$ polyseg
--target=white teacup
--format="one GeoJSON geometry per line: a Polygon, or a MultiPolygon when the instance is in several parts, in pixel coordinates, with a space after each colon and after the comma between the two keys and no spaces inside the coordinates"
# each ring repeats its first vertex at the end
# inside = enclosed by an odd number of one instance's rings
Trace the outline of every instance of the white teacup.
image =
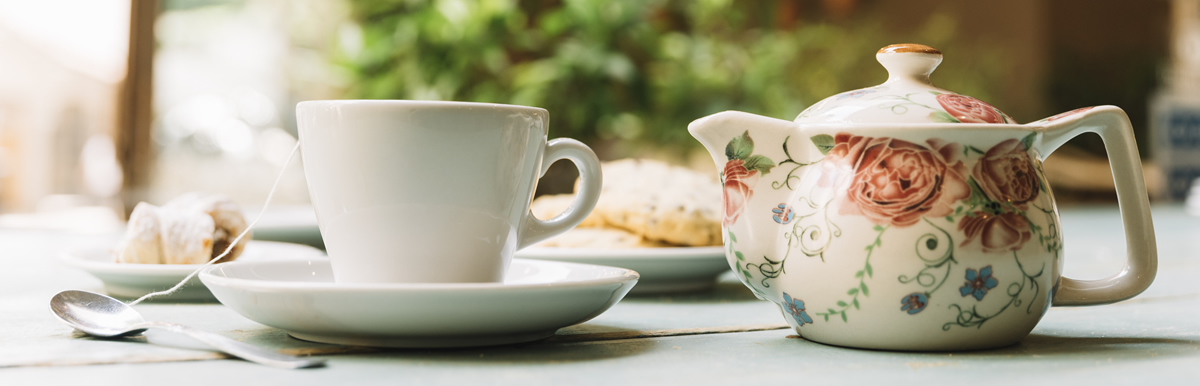
{"type": "Polygon", "coordinates": [[[522,106],[457,102],[382,100],[303,101],[297,105],[298,129],[308,187],[337,283],[436,283],[501,282],[515,251],[575,227],[594,209],[602,183],[599,162],[592,150],[578,141],[563,138],[547,141],[548,112],[544,109],[522,106]],[[580,171],[581,185],[573,206],[552,220],[542,222],[528,211],[537,181],[554,160],[569,159],[580,171]]]}

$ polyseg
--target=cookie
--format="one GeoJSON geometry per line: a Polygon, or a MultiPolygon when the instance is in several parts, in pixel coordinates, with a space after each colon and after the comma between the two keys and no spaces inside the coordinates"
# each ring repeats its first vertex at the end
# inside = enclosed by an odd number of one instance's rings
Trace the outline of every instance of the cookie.
{"type": "Polygon", "coordinates": [[[162,264],[203,264],[211,259],[213,250],[214,232],[215,228],[213,218],[204,213],[199,212],[168,210],[159,210],[159,219],[162,226],[162,264]]]}
{"type": "Polygon", "coordinates": [[[162,257],[161,226],[158,213],[159,207],[142,202],[136,205],[130,216],[127,227],[127,231],[115,250],[116,261],[120,263],[162,264],[162,257]]]}
{"type": "Polygon", "coordinates": [[[600,198],[593,215],[602,220],[606,226],[622,228],[647,239],[678,245],[697,246],[721,245],[720,213],[721,191],[720,185],[713,177],[684,168],[672,166],[659,161],[639,159],[627,159],[602,164],[604,179],[600,198]]]}
{"type": "Polygon", "coordinates": [[[230,248],[234,239],[248,227],[237,204],[225,196],[189,193],[158,207],[145,202],[139,203],[131,214],[125,235],[114,250],[115,260],[121,263],[160,264],[203,264],[231,248],[231,253],[220,261],[232,261],[240,255],[249,237],[244,238],[230,248]]]}
{"type": "MultiPolygon", "coordinates": [[[[561,194],[559,195],[548,195],[540,196],[532,202],[530,209],[534,216],[542,220],[549,220],[565,211],[575,199],[575,194],[561,194]]],[[[577,227],[603,227],[605,223],[593,212],[583,220],[583,222],[577,227]]]]}
{"type": "MultiPolygon", "coordinates": [[[[190,212],[199,212],[208,215],[212,220],[214,228],[212,235],[213,243],[211,257],[215,257],[226,251],[236,237],[247,230],[248,225],[238,204],[226,195],[194,192],[182,195],[164,205],[163,209],[190,212]]],[[[252,231],[246,234],[221,261],[232,261],[240,256],[248,240],[252,239],[252,231]]]]}

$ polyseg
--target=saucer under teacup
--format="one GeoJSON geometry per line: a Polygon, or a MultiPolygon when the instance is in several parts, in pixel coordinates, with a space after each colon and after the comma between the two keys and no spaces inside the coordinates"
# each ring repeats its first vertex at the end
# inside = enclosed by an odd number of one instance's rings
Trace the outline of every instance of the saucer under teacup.
{"type": "Polygon", "coordinates": [[[212,266],[198,276],[221,302],[251,320],[288,331],[294,338],[325,343],[367,346],[418,348],[485,346],[527,342],[552,336],[558,329],[591,320],[621,300],[637,282],[639,273],[623,268],[549,261],[513,259],[503,283],[427,283],[415,284],[393,283],[335,283],[328,258],[307,261],[237,262],[212,266]]]}

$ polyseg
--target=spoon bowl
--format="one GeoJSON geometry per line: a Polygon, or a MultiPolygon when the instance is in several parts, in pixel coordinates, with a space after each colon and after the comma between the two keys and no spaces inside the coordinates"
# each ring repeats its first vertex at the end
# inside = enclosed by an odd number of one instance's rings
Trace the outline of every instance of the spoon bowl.
{"type": "Polygon", "coordinates": [[[50,301],[50,309],[56,317],[67,325],[87,334],[100,337],[114,337],[138,335],[150,328],[159,328],[188,335],[228,354],[250,361],[270,366],[284,368],[301,368],[322,366],[325,361],[320,359],[301,358],[277,353],[220,335],[173,323],[146,321],[135,309],[116,299],[100,294],[84,291],[68,290],[56,294],[50,301]]]}
{"type": "Polygon", "coordinates": [[[144,332],[145,328],[131,330],[125,327],[145,323],[145,319],[136,310],[122,302],[110,297],[95,293],[84,291],[69,290],[58,293],[51,300],[51,308],[53,312],[61,321],[74,328],[90,335],[101,337],[134,336],[144,332]]]}

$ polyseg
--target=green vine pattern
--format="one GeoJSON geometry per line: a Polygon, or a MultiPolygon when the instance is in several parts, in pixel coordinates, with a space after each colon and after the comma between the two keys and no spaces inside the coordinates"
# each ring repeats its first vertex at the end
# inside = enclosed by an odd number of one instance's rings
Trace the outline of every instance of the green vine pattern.
{"type": "Polygon", "coordinates": [[[859,296],[870,297],[869,288],[866,283],[866,280],[873,277],[873,268],[870,263],[870,259],[873,252],[876,248],[882,247],[881,239],[888,226],[884,226],[876,225],[873,229],[878,232],[875,241],[864,248],[867,252],[863,268],[855,273],[855,278],[858,279],[858,285],[849,289],[846,293],[850,297],[848,301],[844,300],[840,300],[836,302],[836,308],[827,308],[827,312],[819,312],[816,314],[824,317],[825,321],[829,321],[832,316],[839,316],[843,322],[848,322],[847,312],[852,307],[857,310],[860,306],[858,300],[859,296]]]}
{"type": "MultiPolygon", "coordinates": [[[[829,220],[828,210],[833,198],[819,204],[808,197],[801,197],[797,200],[800,208],[808,208],[807,213],[798,215],[791,223],[791,229],[783,234],[788,241],[788,250],[781,259],[775,260],[763,255],[764,263],[756,264],[751,263],[745,264],[747,269],[754,268],[762,277],[759,281],[763,288],[770,288],[769,280],[777,278],[786,273],[785,264],[794,249],[799,248],[807,257],[820,257],[824,262],[824,253],[830,246],[834,238],[842,236],[842,229],[829,220]],[[815,218],[819,213],[822,223],[804,225],[807,220],[815,218]]],[[[772,188],[778,190],[785,187],[793,191],[797,188],[791,184],[794,182],[798,184],[802,179],[796,174],[800,169],[820,162],[821,160],[806,163],[802,163],[794,160],[787,146],[790,135],[783,140],[782,150],[787,158],[776,165],[780,166],[787,164],[796,165],[780,180],[771,182],[772,188]]],[[[814,143],[822,153],[827,153],[832,146],[832,137],[828,142],[814,141],[814,143]]]]}
{"type": "Polygon", "coordinates": [[[773,189],[778,190],[786,186],[790,190],[795,190],[793,183],[799,184],[802,178],[795,173],[801,168],[822,162],[823,158],[812,162],[804,163],[795,161],[788,148],[788,141],[791,136],[786,136],[782,145],[782,150],[787,158],[776,165],[781,166],[788,164],[794,165],[788,172],[784,179],[779,181],[773,181],[771,185],[773,189]]]}
{"type": "Polygon", "coordinates": [[[825,259],[824,254],[831,244],[833,239],[842,235],[841,228],[829,220],[828,212],[832,198],[827,202],[818,204],[807,198],[801,198],[799,202],[814,210],[812,214],[805,216],[806,219],[819,211],[822,215],[824,228],[820,224],[801,226],[801,218],[796,220],[791,231],[784,236],[788,239],[789,251],[797,246],[808,257],[819,257],[824,263],[825,259]]]}
{"type": "MultiPolygon", "coordinates": [[[[888,109],[893,113],[899,115],[906,114],[909,110],[908,106],[911,105],[920,106],[935,112],[935,114],[942,111],[941,110],[912,100],[911,97],[917,94],[922,94],[925,92],[917,92],[915,93],[910,93],[903,96],[895,95],[886,95],[877,97],[871,99],[891,99],[904,101],[895,104],[887,105],[879,105],[878,108],[888,109]]],[[[929,93],[936,95],[940,93],[929,91],[929,93]]],[[[949,115],[944,112],[941,113],[949,117],[949,115]]]]}
{"type": "Polygon", "coordinates": [[[751,272],[747,269],[751,264],[747,263],[743,253],[734,249],[734,244],[738,242],[735,234],[731,231],[726,231],[727,237],[725,244],[728,245],[729,253],[733,254],[737,261],[735,268],[736,275],[739,279],[745,285],[760,299],[767,299],[765,293],[750,283],[753,277],[751,272]]]}
{"type": "Polygon", "coordinates": [[[1053,211],[1042,208],[1035,205],[1030,205],[1046,216],[1048,225],[1046,229],[1040,226],[1035,224],[1030,220],[1030,226],[1037,236],[1039,244],[1046,248],[1047,252],[1053,253],[1056,258],[1059,258],[1062,250],[1061,237],[1056,219],[1053,211]]]}
{"type": "Polygon", "coordinates": [[[829,208],[829,202],[817,203],[806,197],[802,197],[798,200],[802,206],[808,208],[811,212],[796,217],[792,223],[792,228],[783,235],[788,241],[788,249],[782,259],[774,260],[764,256],[765,263],[757,264],[746,264],[746,268],[755,268],[763,277],[759,283],[764,287],[770,287],[768,280],[777,278],[786,273],[785,264],[794,249],[798,249],[808,257],[818,257],[824,262],[824,253],[831,245],[834,238],[842,236],[842,229],[829,220],[828,212],[829,208]],[[803,225],[805,219],[812,218],[819,213],[824,223],[803,225]]]}
{"type": "MultiPolygon", "coordinates": [[[[1032,203],[1030,206],[1044,214],[1047,220],[1047,228],[1045,233],[1042,232],[1043,228],[1030,221],[1031,228],[1037,233],[1039,244],[1045,247],[1047,251],[1053,253],[1056,259],[1060,257],[1063,249],[1061,242],[1061,234],[1059,228],[1056,213],[1052,210],[1043,208],[1032,203]]],[[[1035,163],[1035,166],[1038,170],[1038,176],[1039,190],[1044,194],[1050,194],[1047,183],[1044,179],[1045,174],[1042,163],[1035,163]]],[[[1027,148],[1031,148],[1034,137],[1033,133],[1022,140],[1027,148]]]]}
{"type": "Polygon", "coordinates": [[[990,314],[981,314],[974,304],[969,310],[953,303],[949,307],[954,309],[957,314],[955,321],[945,323],[942,328],[946,332],[956,326],[982,328],[983,324],[1002,313],[1010,307],[1020,307],[1024,301],[1021,296],[1027,287],[1033,291],[1026,309],[1026,313],[1033,313],[1032,308],[1038,298],[1040,286],[1036,280],[1044,273],[1045,263],[1036,274],[1029,274],[1014,251],[1013,257],[1023,277],[1017,282],[1010,283],[1006,291],[1010,298],[1009,302],[990,314]]]}
{"type": "Polygon", "coordinates": [[[763,256],[765,263],[760,264],[746,263],[746,269],[752,268],[756,269],[764,277],[760,280],[760,284],[765,288],[769,288],[770,284],[768,280],[777,278],[786,272],[784,267],[787,257],[786,253],[784,258],[779,260],[773,260],[766,256],[763,256]]]}
{"type": "Polygon", "coordinates": [[[926,223],[934,228],[941,236],[932,232],[924,234],[919,238],[914,246],[917,256],[924,262],[925,267],[912,276],[904,275],[898,276],[898,281],[903,284],[916,283],[925,288],[924,294],[929,297],[946,283],[952,270],[953,265],[957,263],[954,257],[954,244],[951,235],[942,228],[935,225],[927,219],[923,219],[926,223]],[[942,246],[947,247],[943,253],[932,256],[926,256],[931,252],[935,252],[942,246]],[[940,276],[936,274],[938,270],[943,271],[940,276]]]}
{"type": "MultiPolygon", "coordinates": [[[[878,108],[885,109],[889,109],[893,114],[900,115],[906,114],[909,110],[909,106],[918,106],[926,109],[931,110],[930,117],[936,121],[955,123],[960,123],[961,121],[943,110],[915,101],[911,99],[913,95],[927,93],[934,95],[939,95],[944,93],[932,91],[919,92],[909,93],[903,96],[895,95],[885,95],[871,99],[890,99],[903,101],[895,104],[887,104],[879,105],[878,108]]],[[[1006,115],[997,111],[1004,123],[1012,123],[1006,115]]]]}

